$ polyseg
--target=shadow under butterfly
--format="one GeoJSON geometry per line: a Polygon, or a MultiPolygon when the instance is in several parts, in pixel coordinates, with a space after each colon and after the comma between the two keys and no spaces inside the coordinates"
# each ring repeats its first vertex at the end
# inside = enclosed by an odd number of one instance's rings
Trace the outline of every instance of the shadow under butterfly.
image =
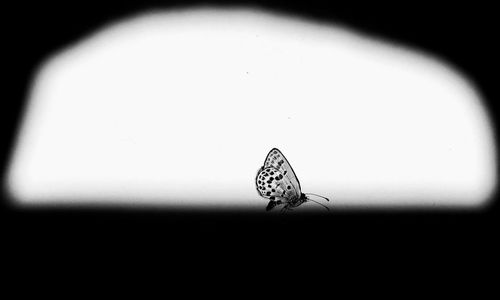
{"type": "Polygon", "coordinates": [[[291,166],[279,149],[273,148],[268,154],[263,165],[258,172],[255,180],[257,190],[260,196],[270,200],[265,210],[268,211],[279,205],[284,205],[280,211],[285,212],[299,206],[304,203],[310,201],[318,204],[329,210],[328,207],[308,197],[308,195],[313,195],[329,201],[328,198],[316,194],[308,193],[302,193],[300,184],[291,166]]]}

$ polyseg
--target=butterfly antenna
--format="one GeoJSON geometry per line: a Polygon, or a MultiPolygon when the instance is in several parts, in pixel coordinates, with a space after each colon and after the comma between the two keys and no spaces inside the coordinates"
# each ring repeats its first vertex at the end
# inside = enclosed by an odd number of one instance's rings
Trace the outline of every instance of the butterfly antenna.
{"type": "Polygon", "coordinates": [[[322,204],[317,201],[313,200],[309,198],[306,200],[311,201],[317,203],[317,204],[322,206],[328,210],[329,212],[329,208],[325,205],[322,204]]]}
{"type": "Polygon", "coordinates": [[[305,195],[314,195],[324,199],[328,201],[329,201],[329,199],[325,197],[312,193],[305,193],[305,195]]]}

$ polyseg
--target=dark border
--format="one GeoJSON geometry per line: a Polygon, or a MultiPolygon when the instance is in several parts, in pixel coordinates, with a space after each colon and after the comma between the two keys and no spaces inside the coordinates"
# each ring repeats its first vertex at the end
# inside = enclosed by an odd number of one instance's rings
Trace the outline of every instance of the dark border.
{"type": "MultiPolygon", "coordinates": [[[[270,10],[324,23],[339,24],[387,41],[412,47],[431,54],[447,62],[468,77],[484,99],[492,121],[496,123],[498,100],[497,76],[491,75],[498,71],[498,48],[494,42],[498,27],[498,19],[494,5],[458,4],[451,6],[441,4],[380,4],[353,2],[341,5],[325,1],[263,1],[242,2],[216,1],[110,1],[60,2],[40,3],[34,1],[28,4],[7,4],[10,25],[5,44],[9,63],[8,108],[2,111],[5,150],[2,154],[2,166],[7,165],[21,118],[33,73],[47,56],[112,21],[147,10],[210,5],[224,8],[244,6],[270,10]]],[[[355,242],[356,238],[372,240],[376,235],[383,241],[400,240],[409,242],[409,236],[419,236],[420,240],[429,239],[436,242],[441,239],[467,237],[473,239],[491,236],[499,206],[495,194],[490,205],[486,209],[467,211],[458,210],[434,211],[425,210],[399,211],[370,210],[338,212],[329,215],[321,214],[288,215],[275,218],[262,213],[241,211],[171,210],[112,208],[66,208],[18,209],[10,205],[5,192],[1,204],[2,218],[15,238],[37,239],[48,236],[69,239],[75,237],[91,239],[88,234],[100,237],[103,242],[107,236],[135,238],[161,236],[210,239],[216,236],[228,238],[246,237],[255,240],[263,238],[267,241],[276,236],[280,239],[333,239],[341,237],[355,242]]]]}

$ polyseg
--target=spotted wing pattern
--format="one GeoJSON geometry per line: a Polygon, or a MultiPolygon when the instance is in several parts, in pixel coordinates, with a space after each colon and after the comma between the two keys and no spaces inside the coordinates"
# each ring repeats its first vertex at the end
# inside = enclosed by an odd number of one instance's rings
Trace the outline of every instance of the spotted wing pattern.
{"type": "MultiPolygon", "coordinates": [[[[255,179],[257,191],[263,197],[270,200],[265,210],[270,210],[279,205],[284,205],[281,212],[285,212],[299,206],[303,203],[310,201],[316,202],[324,207],[328,210],[328,207],[309,198],[304,194],[302,194],[300,184],[291,166],[282,153],[274,147],[268,154],[263,165],[259,170],[255,179]]],[[[330,199],[317,195],[316,195],[328,201],[330,199]]]]}
{"type": "Polygon", "coordinates": [[[256,178],[256,182],[257,190],[261,196],[270,200],[285,203],[298,199],[300,196],[294,188],[293,185],[287,177],[277,169],[273,167],[267,167],[263,166],[259,171],[256,178]]]}
{"type": "Polygon", "coordinates": [[[283,154],[277,148],[273,148],[268,154],[264,163],[264,168],[272,167],[278,170],[285,177],[286,177],[291,184],[292,188],[297,196],[300,197],[301,195],[301,189],[300,184],[291,166],[283,154]]]}

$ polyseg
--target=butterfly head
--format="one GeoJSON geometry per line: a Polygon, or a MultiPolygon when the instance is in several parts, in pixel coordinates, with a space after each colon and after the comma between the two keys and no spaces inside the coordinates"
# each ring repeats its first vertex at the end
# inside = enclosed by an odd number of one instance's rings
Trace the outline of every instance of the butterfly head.
{"type": "Polygon", "coordinates": [[[324,200],[329,201],[329,199],[325,197],[315,194],[311,193],[307,193],[307,194],[302,193],[300,198],[299,201],[305,202],[309,201],[314,202],[322,206],[328,210],[330,209],[326,206],[315,200],[307,196],[309,195],[313,195],[316,197],[318,197],[324,200]]]}

